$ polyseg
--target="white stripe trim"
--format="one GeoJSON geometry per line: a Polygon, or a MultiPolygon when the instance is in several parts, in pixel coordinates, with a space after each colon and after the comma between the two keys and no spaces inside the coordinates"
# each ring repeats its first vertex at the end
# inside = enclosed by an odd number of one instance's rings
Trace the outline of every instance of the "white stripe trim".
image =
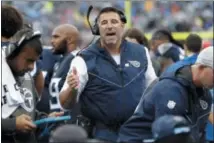
{"type": "Polygon", "coordinates": [[[138,77],[143,73],[144,69],[142,69],[139,73],[126,84],[123,86],[122,86],[118,84],[108,80],[108,79],[103,78],[97,75],[90,72],[88,74],[96,77],[102,80],[114,85],[121,88],[124,87],[128,86],[130,84],[138,77]]]}

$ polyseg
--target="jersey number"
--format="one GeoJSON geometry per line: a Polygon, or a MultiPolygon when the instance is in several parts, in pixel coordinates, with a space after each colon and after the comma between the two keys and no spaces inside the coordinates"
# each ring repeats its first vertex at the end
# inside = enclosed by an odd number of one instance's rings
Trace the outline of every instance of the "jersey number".
{"type": "Polygon", "coordinates": [[[61,109],[61,106],[59,100],[59,92],[60,92],[58,87],[59,85],[59,81],[60,83],[61,78],[52,78],[49,86],[49,92],[51,96],[50,99],[50,109],[52,110],[57,109],[61,109]]]}

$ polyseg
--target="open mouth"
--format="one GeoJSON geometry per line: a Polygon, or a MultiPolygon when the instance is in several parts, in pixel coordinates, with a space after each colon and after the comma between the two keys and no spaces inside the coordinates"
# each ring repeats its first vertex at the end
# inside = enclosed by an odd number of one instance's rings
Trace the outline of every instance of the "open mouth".
{"type": "Polygon", "coordinates": [[[107,33],[106,36],[115,36],[117,34],[114,32],[110,32],[112,33],[107,33]]]}

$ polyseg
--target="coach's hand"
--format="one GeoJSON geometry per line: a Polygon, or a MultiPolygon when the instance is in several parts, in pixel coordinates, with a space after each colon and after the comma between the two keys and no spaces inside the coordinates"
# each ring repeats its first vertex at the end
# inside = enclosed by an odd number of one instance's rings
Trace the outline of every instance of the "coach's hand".
{"type": "Polygon", "coordinates": [[[32,120],[30,116],[23,114],[17,117],[16,118],[16,129],[23,132],[28,132],[34,130],[32,129],[36,129],[36,125],[34,125],[32,120]]]}
{"type": "Polygon", "coordinates": [[[61,111],[62,112],[54,112],[50,113],[48,117],[56,117],[61,116],[65,113],[61,111]]]}
{"type": "Polygon", "coordinates": [[[76,89],[77,91],[79,84],[79,77],[77,71],[75,67],[73,67],[72,72],[69,76],[68,74],[67,81],[67,82],[70,88],[72,89],[76,89]]]}

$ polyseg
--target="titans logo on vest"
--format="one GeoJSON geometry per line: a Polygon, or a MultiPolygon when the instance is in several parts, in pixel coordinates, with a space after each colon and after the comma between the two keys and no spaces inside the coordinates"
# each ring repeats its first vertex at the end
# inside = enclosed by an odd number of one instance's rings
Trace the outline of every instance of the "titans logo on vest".
{"type": "Polygon", "coordinates": [[[29,89],[25,88],[21,89],[22,91],[22,95],[24,99],[24,103],[20,105],[26,110],[26,111],[31,112],[33,111],[34,107],[33,95],[31,91],[29,89]]]}
{"type": "Polygon", "coordinates": [[[140,66],[140,62],[138,61],[128,61],[131,65],[137,68],[141,67],[140,66]]]}
{"type": "Polygon", "coordinates": [[[200,104],[203,110],[206,110],[208,107],[208,103],[207,102],[203,100],[199,100],[200,102],[200,104]]]}

